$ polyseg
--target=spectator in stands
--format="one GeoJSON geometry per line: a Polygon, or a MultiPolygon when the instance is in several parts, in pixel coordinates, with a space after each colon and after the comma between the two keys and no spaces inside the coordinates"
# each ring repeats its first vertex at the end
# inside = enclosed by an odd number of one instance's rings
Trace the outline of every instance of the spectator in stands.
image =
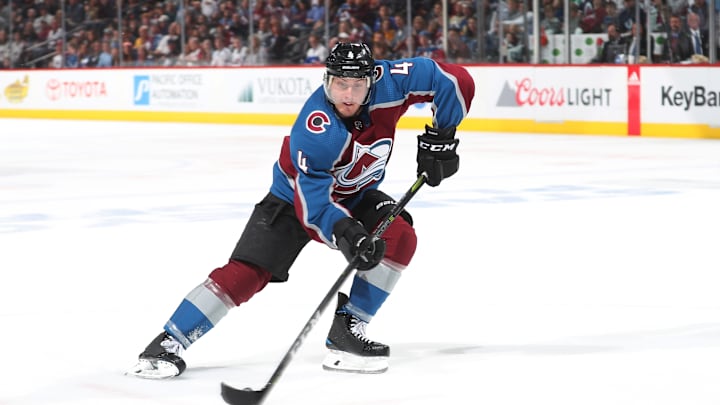
{"type": "MultiPolygon", "coordinates": [[[[462,4],[462,10],[464,17],[460,22],[460,32],[462,35],[462,30],[464,29],[468,22],[470,18],[474,18],[478,14],[475,10],[475,3],[468,0],[465,0],[461,2],[462,4]]],[[[484,4],[486,1],[481,2],[484,4]]]]}
{"type": "Polygon", "coordinates": [[[121,51],[122,53],[122,60],[124,65],[132,65],[137,57],[137,52],[133,45],[130,41],[126,41],[122,43],[121,51]]]}
{"type": "Polygon", "coordinates": [[[606,13],[606,8],[603,0],[593,0],[593,7],[584,14],[581,20],[581,27],[584,33],[603,33],[602,26],[606,13]]]}
{"type": "Polygon", "coordinates": [[[111,20],[117,17],[117,12],[115,8],[116,1],[108,0],[98,0],[98,13],[97,17],[101,20],[111,20]]]}
{"type": "Polygon", "coordinates": [[[8,66],[10,59],[10,42],[7,33],[4,29],[0,29],[0,61],[8,60],[8,66]]]}
{"type": "Polygon", "coordinates": [[[270,25],[271,33],[267,39],[266,45],[268,62],[272,64],[281,64],[285,62],[286,50],[286,46],[289,42],[289,38],[285,31],[282,29],[280,21],[275,19],[271,21],[270,25]]]}
{"type": "MultiPolygon", "coordinates": [[[[636,22],[636,0],[624,0],[624,9],[619,13],[618,18],[618,23],[617,28],[621,35],[627,33],[629,33],[632,28],[632,25],[636,22]]],[[[646,19],[646,13],[641,6],[639,12],[640,18],[640,22],[645,23],[646,19]]]]}
{"type": "Polygon", "coordinates": [[[600,63],[605,64],[624,63],[627,44],[618,31],[614,23],[610,23],[607,27],[607,39],[603,44],[602,50],[599,55],[592,59],[590,63],[600,63]]]}
{"type": "MultiPolygon", "coordinates": [[[[668,0],[668,5],[670,8],[671,16],[674,15],[682,16],[686,15],[688,7],[688,0],[668,0]]],[[[668,22],[669,24],[669,17],[668,22]]]]}
{"type": "Polygon", "coordinates": [[[439,62],[446,62],[446,55],[443,49],[438,46],[432,42],[432,35],[427,31],[421,31],[418,36],[418,45],[415,51],[414,56],[418,57],[420,56],[429,58],[439,62]]]}
{"type": "Polygon", "coordinates": [[[394,18],[392,15],[392,11],[390,7],[386,4],[382,4],[378,9],[376,17],[372,25],[373,32],[374,31],[384,30],[383,24],[386,19],[389,23],[391,28],[394,30],[397,28],[395,24],[394,18]]]}
{"type": "Polygon", "coordinates": [[[395,36],[396,32],[395,30],[395,26],[393,22],[390,18],[386,18],[381,21],[380,29],[376,31],[382,32],[385,41],[389,49],[391,45],[395,40],[395,36]]]}
{"type": "MultiPolygon", "coordinates": [[[[442,1],[436,1],[438,0],[432,2],[432,6],[428,13],[423,16],[425,20],[429,23],[429,22],[434,20],[438,21],[438,22],[442,20],[443,14],[443,8],[442,1]]],[[[421,8],[427,8],[422,6],[421,6],[421,8]]]]}
{"type": "Polygon", "coordinates": [[[690,6],[688,10],[688,15],[692,13],[698,16],[699,29],[706,31],[708,30],[708,3],[704,0],[693,0],[693,2],[690,6]]]}
{"type": "Polygon", "coordinates": [[[525,62],[524,51],[524,45],[520,38],[522,34],[518,25],[510,24],[504,34],[504,41],[502,46],[504,51],[504,61],[508,63],[520,63],[525,62]]]}
{"type": "Polygon", "coordinates": [[[317,34],[313,33],[308,36],[308,46],[303,63],[307,64],[318,65],[324,65],[328,55],[328,50],[326,46],[321,42],[321,37],[317,34]]]}
{"type": "Polygon", "coordinates": [[[325,17],[325,12],[324,1],[316,0],[312,0],[310,9],[306,12],[306,26],[315,28],[317,23],[318,24],[324,25],[325,17]]]}
{"type": "Polygon", "coordinates": [[[147,51],[151,50],[152,46],[152,41],[153,41],[152,37],[150,33],[149,26],[145,25],[139,26],[137,38],[136,36],[133,47],[134,45],[134,49],[143,48],[147,51]]]}
{"type": "Polygon", "coordinates": [[[615,25],[616,28],[619,23],[617,7],[617,3],[613,0],[608,0],[606,3],[606,13],[602,24],[603,32],[607,32],[608,26],[611,24],[615,25]]]}
{"type": "MultiPolygon", "coordinates": [[[[304,35],[310,31],[315,23],[314,21],[308,25],[307,19],[308,9],[305,1],[298,0],[298,1],[291,2],[291,0],[284,0],[291,4],[290,9],[291,11],[289,16],[290,18],[289,26],[290,31],[299,36],[304,35]]],[[[324,16],[323,21],[324,23],[324,16]]]]}
{"type": "Polygon", "coordinates": [[[447,58],[450,63],[465,63],[470,62],[471,53],[469,47],[462,39],[460,35],[459,28],[449,28],[447,35],[447,58]]]}
{"type": "Polygon", "coordinates": [[[479,59],[479,55],[477,23],[477,19],[475,17],[471,17],[467,19],[467,23],[463,28],[461,32],[461,38],[467,45],[471,53],[471,58],[475,60],[479,59]]]}
{"type": "Polygon", "coordinates": [[[89,41],[84,40],[79,43],[77,48],[78,68],[91,68],[95,66],[90,64],[91,50],[89,47],[89,41]]]}
{"type": "Polygon", "coordinates": [[[668,23],[671,13],[670,7],[666,4],[666,0],[653,0],[648,11],[650,25],[649,26],[649,32],[665,32],[668,28],[668,23]]]}
{"type": "Polygon", "coordinates": [[[91,26],[97,22],[99,13],[99,6],[96,0],[92,0],[85,2],[84,6],[85,16],[85,21],[91,26]]]}
{"type": "Polygon", "coordinates": [[[64,66],[68,68],[79,68],[79,62],[78,49],[76,46],[75,41],[72,40],[67,42],[64,64],[64,66]]]}
{"type": "Polygon", "coordinates": [[[457,1],[451,5],[453,6],[448,6],[450,10],[449,9],[448,24],[447,23],[448,29],[455,29],[459,31],[465,23],[466,18],[463,9],[464,1],[457,1]]]}
{"type": "Polygon", "coordinates": [[[101,51],[98,56],[97,67],[105,68],[106,67],[113,67],[114,63],[111,46],[109,41],[104,40],[101,44],[101,51]]]}
{"type": "Polygon", "coordinates": [[[48,25],[46,26],[51,26],[52,22],[55,21],[55,17],[48,13],[47,7],[45,7],[43,3],[37,6],[37,11],[38,15],[33,22],[33,26],[36,32],[40,32],[41,28],[41,24],[43,21],[48,25]]]}
{"type": "Polygon", "coordinates": [[[372,35],[372,31],[368,25],[364,23],[361,19],[353,15],[350,20],[351,29],[350,34],[351,42],[357,42],[370,43],[372,35]]]}
{"type": "MultiPolygon", "coordinates": [[[[523,23],[524,15],[521,9],[521,3],[517,0],[502,0],[498,2],[496,11],[493,15],[493,19],[491,22],[491,27],[497,26],[497,21],[506,24],[513,24],[522,25],[523,23]]],[[[577,3],[571,2],[571,7],[574,3],[577,9],[577,3]]]]}
{"type": "Polygon", "coordinates": [[[414,38],[416,44],[418,41],[418,36],[421,32],[426,31],[427,27],[427,23],[425,19],[420,15],[416,15],[412,21],[412,29],[411,34],[414,38]]]}
{"type": "Polygon", "coordinates": [[[393,58],[399,58],[410,57],[407,53],[407,41],[410,34],[410,27],[407,26],[405,17],[400,14],[396,14],[394,17],[395,29],[393,39],[390,43],[391,48],[390,52],[393,58]]]}
{"type": "Polygon", "coordinates": [[[540,28],[544,31],[546,35],[552,35],[562,33],[562,26],[563,22],[558,19],[555,14],[555,10],[552,4],[546,3],[543,7],[543,17],[540,22],[540,28]]]}
{"type": "Polygon", "coordinates": [[[687,31],[683,30],[682,21],[679,15],[672,15],[669,22],[670,30],[662,51],[661,61],[668,63],[689,63],[693,52],[692,41],[687,31]]]}
{"type": "Polygon", "coordinates": [[[14,31],[9,47],[9,55],[10,67],[21,67],[24,63],[23,56],[26,48],[26,44],[19,31],[14,31]]]}
{"type": "Polygon", "coordinates": [[[257,25],[253,35],[259,39],[261,45],[266,47],[267,45],[268,39],[272,33],[270,27],[270,21],[269,17],[263,18],[257,21],[257,25]]]}
{"type": "Polygon", "coordinates": [[[218,35],[213,40],[213,48],[211,56],[210,66],[224,66],[229,65],[232,57],[232,52],[230,48],[226,46],[224,40],[222,36],[218,35]]]}
{"type": "Polygon", "coordinates": [[[0,30],[5,30],[9,28],[10,14],[11,14],[10,9],[10,2],[7,3],[9,4],[4,4],[0,5],[0,30]]]}
{"type": "MultiPolygon", "coordinates": [[[[46,41],[48,37],[51,30],[50,26],[48,25],[46,21],[42,20],[41,20],[40,24],[40,28],[39,31],[36,31],[37,37],[38,42],[42,42],[46,41]]],[[[31,23],[26,23],[29,24],[31,23]]]]}
{"type": "Polygon", "coordinates": [[[707,57],[709,53],[709,39],[707,30],[703,30],[701,26],[701,20],[699,15],[692,12],[688,12],[686,19],[689,34],[692,41],[693,55],[701,55],[707,57]]]}
{"type": "Polygon", "coordinates": [[[379,42],[372,45],[372,52],[374,57],[378,57],[378,58],[382,57],[383,59],[387,59],[390,54],[389,46],[388,44],[383,42],[379,42]]]}
{"type": "Polygon", "coordinates": [[[201,12],[206,18],[210,19],[214,17],[218,11],[218,5],[216,0],[202,0],[200,7],[201,7],[201,12]]]}
{"type": "Polygon", "coordinates": [[[67,17],[66,24],[69,24],[72,28],[79,26],[84,23],[86,17],[85,12],[85,8],[80,0],[69,0],[66,6],[67,17]]]}
{"type": "Polygon", "coordinates": [[[241,36],[235,34],[231,39],[231,44],[229,48],[231,53],[230,58],[229,64],[233,66],[241,66],[246,64],[246,60],[248,56],[249,52],[248,48],[245,45],[241,36]]]}
{"type": "Polygon", "coordinates": [[[647,36],[642,24],[634,23],[631,30],[631,36],[626,39],[628,46],[627,55],[628,63],[652,63],[654,54],[654,42],[651,40],[648,44],[647,36]]]}
{"type": "Polygon", "coordinates": [[[251,51],[246,60],[246,64],[251,66],[264,65],[267,63],[267,51],[265,47],[260,43],[260,39],[256,36],[252,36],[250,40],[251,42],[251,51]]]}
{"type": "Polygon", "coordinates": [[[61,42],[57,42],[55,46],[55,51],[49,65],[52,68],[59,69],[64,67],[64,58],[63,45],[61,42]]]}
{"type": "Polygon", "coordinates": [[[178,58],[178,65],[189,66],[194,66],[198,65],[200,61],[204,59],[202,52],[203,52],[199,38],[193,36],[188,39],[186,47],[185,53],[178,58]]]}
{"type": "Polygon", "coordinates": [[[569,6],[570,13],[569,22],[569,30],[570,34],[581,34],[583,33],[582,29],[580,25],[582,17],[579,7],[575,2],[571,2],[569,6]]]}
{"type": "Polygon", "coordinates": [[[200,58],[198,61],[197,65],[206,66],[211,64],[213,51],[214,49],[212,44],[212,40],[208,38],[204,38],[201,43],[201,49],[200,58]]]}

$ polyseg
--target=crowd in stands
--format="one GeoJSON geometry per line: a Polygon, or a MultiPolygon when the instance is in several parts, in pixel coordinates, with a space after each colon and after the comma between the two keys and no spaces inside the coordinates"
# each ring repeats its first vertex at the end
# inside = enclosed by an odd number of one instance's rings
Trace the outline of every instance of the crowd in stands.
{"type": "MultiPolygon", "coordinates": [[[[533,1],[513,0],[447,0],[448,20],[442,21],[442,0],[412,0],[411,21],[407,21],[406,1],[374,0],[332,0],[328,11],[324,0],[255,0],[253,9],[249,10],[249,0],[166,0],[162,1],[66,0],[64,16],[60,0],[11,0],[0,3],[0,68],[76,68],[122,66],[192,66],[197,65],[230,66],[279,64],[322,64],[334,43],[345,41],[362,41],[370,44],[376,57],[390,59],[411,56],[425,56],[448,62],[522,62],[529,61],[527,35],[532,32],[532,10],[525,8],[533,1]],[[447,26],[446,48],[442,46],[445,22],[447,26]],[[483,10],[476,10],[476,4],[482,4],[483,10]]],[[[570,0],[570,33],[607,33],[609,25],[621,36],[628,36],[635,22],[635,0],[570,0]]],[[[684,25],[689,14],[698,15],[700,28],[706,33],[708,25],[706,0],[653,0],[651,6],[641,11],[641,22],[649,12],[652,32],[672,32],[671,18],[678,17],[684,25]]],[[[563,33],[563,0],[541,0],[540,35],[563,33]]]]}

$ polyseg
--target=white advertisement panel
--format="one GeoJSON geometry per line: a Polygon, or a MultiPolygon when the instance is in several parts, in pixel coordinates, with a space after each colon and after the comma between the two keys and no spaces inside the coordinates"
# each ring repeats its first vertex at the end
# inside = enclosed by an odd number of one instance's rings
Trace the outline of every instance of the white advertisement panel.
{"type": "Polygon", "coordinates": [[[529,119],[541,122],[585,121],[606,122],[624,122],[627,118],[627,68],[623,66],[593,67],[551,67],[509,66],[485,67],[472,70],[477,92],[471,112],[471,116],[486,119],[529,119]]]}
{"type": "Polygon", "coordinates": [[[297,113],[305,99],[322,84],[323,68],[298,68],[289,69],[275,68],[137,69],[109,69],[14,71],[0,73],[0,88],[3,92],[0,102],[0,108],[18,109],[65,110],[149,111],[239,113],[297,113]]]}
{"type": "Polygon", "coordinates": [[[0,99],[0,108],[21,109],[41,109],[56,110],[79,109],[111,109],[120,107],[118,103],[123,91],[122,81],[123,71],[84,70],[33,70],[31,71],[6,71],[0,74],[0,85],[4,98],[0,99]]]}
{"type": "Polygon", "coordinates": [[[688,66],[683,68],[665,68],[643,67],[642,72],[641,101],[642,119],[644,123],[706,124],[712,127],[720,127],[720,72],[717,68],[688,66]]]}

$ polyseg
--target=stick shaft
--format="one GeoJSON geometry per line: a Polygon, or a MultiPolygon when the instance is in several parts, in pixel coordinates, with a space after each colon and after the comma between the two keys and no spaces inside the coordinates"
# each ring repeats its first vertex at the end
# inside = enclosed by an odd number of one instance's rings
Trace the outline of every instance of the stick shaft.
{"type": "MultiPolygon", "coordinates": [[[[234,405],[260,405],[280,378],[307,336],[316,324],[323,313],[330,304],[340,289],[356,268],[358,259],[356,256],[346,267],[322,300],[292,344],[261,391],[241,391],[227,385],[222,384],[222,394],[226,401],[234,405]],[[240,396],[247,400],[239,400],[240,396]]],[[[399,201],[395,205],[393,209],[376,228],[372,235],[379,237],[386,231],[425,182],[426,178],[424,174],[418,176],[416,181],[399,201]]]]}

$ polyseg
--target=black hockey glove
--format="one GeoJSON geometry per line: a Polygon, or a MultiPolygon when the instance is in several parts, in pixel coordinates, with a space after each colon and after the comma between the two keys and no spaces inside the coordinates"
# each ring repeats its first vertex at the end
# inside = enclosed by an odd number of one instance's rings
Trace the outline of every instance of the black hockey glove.
{"type": "Polygon", "coordinates": [[[357,256],[359,259],[357,262],[357,269],[362,271],[371,269],[377,265],[384,256],[386,247],[385,240],[378,238],[373,238],[362,225],[362,224],[353,218],[347,217],[336,222],[333,228],[333,232],[335,236],[337,245],[349,263],[357,256]]]}
{"type": "Polygon", "coordinates": [[[417,171],[418,175],[426,173],[427,184],[434,187],[440,184],[442,180],[451,176],[457,172],[459,167],[459,157],[456,150],[460,140],[454,139],[456,127],[451,127],[443,129],[434,128],[426,125],[424,134],[418,136],[417,171]]]}

